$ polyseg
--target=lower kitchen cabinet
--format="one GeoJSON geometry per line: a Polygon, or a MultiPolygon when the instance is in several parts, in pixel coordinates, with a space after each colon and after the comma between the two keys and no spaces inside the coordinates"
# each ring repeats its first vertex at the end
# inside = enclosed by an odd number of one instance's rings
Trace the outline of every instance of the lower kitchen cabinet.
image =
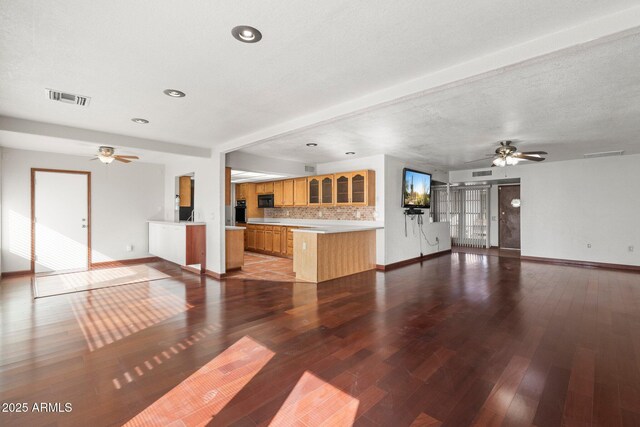
{"type": "Polygon", "coordinates": [[[247,224],[245,233],[246,239],[245,250],[265,253],[276,256],[293,257],[293,229],[298,227],[291,227],[275,225],[267,225],[247,224]]]}

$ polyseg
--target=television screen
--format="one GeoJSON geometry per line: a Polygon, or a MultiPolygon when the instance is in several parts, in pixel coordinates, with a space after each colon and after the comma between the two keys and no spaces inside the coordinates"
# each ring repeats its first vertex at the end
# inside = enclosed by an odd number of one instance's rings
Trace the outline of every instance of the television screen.
{"type": "Polygon", "coordinates": [[[403,171],[403,207],[408,208],[430,208],[431,174],[417,171],[405,168],[403,171]]]}

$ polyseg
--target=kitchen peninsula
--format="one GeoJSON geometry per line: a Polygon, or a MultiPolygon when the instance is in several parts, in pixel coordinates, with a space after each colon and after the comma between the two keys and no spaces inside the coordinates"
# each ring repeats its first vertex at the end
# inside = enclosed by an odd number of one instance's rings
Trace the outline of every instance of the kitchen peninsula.
{"type": "Polygon", "coordinates": [[[313,282],[322,282],[376,268],[376,230],[384,228],[380,225],[322,224],[307,222],[281,222],[253,219],[247,226],[246,246],[248,250],[279,256],[293,258],[293,269],[297,279],[313,282]]]}

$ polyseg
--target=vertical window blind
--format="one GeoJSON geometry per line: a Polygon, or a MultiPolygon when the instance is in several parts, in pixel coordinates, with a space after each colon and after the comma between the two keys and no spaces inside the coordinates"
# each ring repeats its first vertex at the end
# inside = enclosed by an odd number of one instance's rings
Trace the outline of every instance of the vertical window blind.
{"type": "Polygon", "coordinates": [[[451,188],[441,187],[432,189],[432,204],[431,208],[434,222],[450,222],[452,244],[460,246],[479,247],[489,247],[489,187],[484,187],[451,188]]]}

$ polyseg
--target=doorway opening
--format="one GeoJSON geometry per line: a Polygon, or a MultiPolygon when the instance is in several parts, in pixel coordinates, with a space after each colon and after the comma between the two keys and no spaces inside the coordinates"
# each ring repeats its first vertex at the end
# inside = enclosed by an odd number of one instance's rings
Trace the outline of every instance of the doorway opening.
{"type": "Polygon", "coordinates": [[[87,171],[79,171],[31,168],[31,272],[37,274],[55,274],[88,270],[91,264],[91,173],[87,171]]]}
{"type": "Polygon", "coordinates": [[[184,175],[176,177],[176,212],[175,216],[177,221],[195,221],[194,195],[195,185],[195,173],[189,173],[184,175]]]}

